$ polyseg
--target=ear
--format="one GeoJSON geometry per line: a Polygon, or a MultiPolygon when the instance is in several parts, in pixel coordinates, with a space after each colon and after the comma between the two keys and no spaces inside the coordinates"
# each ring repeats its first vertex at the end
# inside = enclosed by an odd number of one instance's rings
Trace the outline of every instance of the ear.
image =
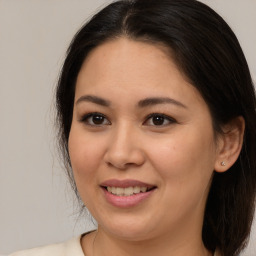
{"type": "Polygon", "coordinates": [[[230,122],[223,127],[222,126],[223,133],[219,135],[218,142],[217,152],[215,164],[215,171],[218,172],[224,172],[228,170],[236,161],[238,158],[242,148],[245,126],[245,122],[243,117],[239,116],[230,121],[230,122]]]}

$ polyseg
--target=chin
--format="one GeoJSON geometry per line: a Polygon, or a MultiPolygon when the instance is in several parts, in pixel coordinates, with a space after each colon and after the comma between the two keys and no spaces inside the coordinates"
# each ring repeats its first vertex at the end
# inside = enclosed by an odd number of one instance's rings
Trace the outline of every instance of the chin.
{"type": "Polygon", "coordinates": [[[137,222],[133,220],[131,221],[127,220],[122,222],[119,218],[119,221],[114,223],[107,223],[109,224],[103,226],[99,224],[99,228],[103,229],[105,232],[110,234],[113,236],[122,240],[131,241],[139,241],[149,239],[154,234],[152,234],[153,229],[155,231],[156,229],[149,224],[151,223],[145,224],[147,223],[142,223],[141,221],[137,222]]]}

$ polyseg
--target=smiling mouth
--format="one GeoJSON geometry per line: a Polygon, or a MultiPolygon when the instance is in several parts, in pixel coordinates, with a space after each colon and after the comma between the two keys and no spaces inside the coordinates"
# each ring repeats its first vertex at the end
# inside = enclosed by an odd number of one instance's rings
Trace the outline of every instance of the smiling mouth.
{"type": "Polygon", "coordinates": [[[145,193],[152,190],[156,188],[157,187],[144,187],[146,186],[141,187],[137,186],[133,187],[128,187],[124,188],[120,187],[114,187],[108,186],[103,188],[105,189],[110,193],[117,196],[130,196],[142,193],[145,193]]]}
{"type": "Polygon", "coordinates": [[[127,208],[134,207],[138,205],[152,197],[152,195],[157,188],[157,186],[143,182],[138,180],[130,179],[121,180],[117,179],[110,179],[101,183],[100,186],[104,193],[105,198],[108,203],[115,207],[122,208],[127,208]]]}

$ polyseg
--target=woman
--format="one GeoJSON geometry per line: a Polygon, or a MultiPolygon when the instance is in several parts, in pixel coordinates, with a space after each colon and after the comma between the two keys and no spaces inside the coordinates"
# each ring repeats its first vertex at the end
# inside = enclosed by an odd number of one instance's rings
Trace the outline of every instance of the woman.
{"type": "Polygon", "coordinates": [[[75,36],[69,48],[57,89],[58,122],[60,129],[60,140],[71,183],[83,207],[87,207],[98,223],[98,229],[66,243],[27,251],[16,255],[75,255],[79,256],[126,255],[221,255],[225,256],[238,255],[245,245],[249,234],[254,211],[256,166],[255,157],[256,129],[256,106],[255,93],[246,60],[235,36],[223,19],[207,6],[194,0],[136,0],[132,1],[118,1],[106,7],[91,19],[75,36]]]}

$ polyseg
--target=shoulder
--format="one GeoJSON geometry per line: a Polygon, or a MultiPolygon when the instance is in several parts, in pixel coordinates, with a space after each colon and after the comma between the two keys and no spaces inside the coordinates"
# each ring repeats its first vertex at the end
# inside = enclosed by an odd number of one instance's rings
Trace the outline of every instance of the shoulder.
{"type": "Polygon", "coordinates": [[[79,236],[63,243],[54,244],[46,246],[31,249],[17,252],[10,255],[8,256],[74,256],[72,255],[80,256],[84,256],[80,242],[80,240],[81,236],[79,236]]]}

